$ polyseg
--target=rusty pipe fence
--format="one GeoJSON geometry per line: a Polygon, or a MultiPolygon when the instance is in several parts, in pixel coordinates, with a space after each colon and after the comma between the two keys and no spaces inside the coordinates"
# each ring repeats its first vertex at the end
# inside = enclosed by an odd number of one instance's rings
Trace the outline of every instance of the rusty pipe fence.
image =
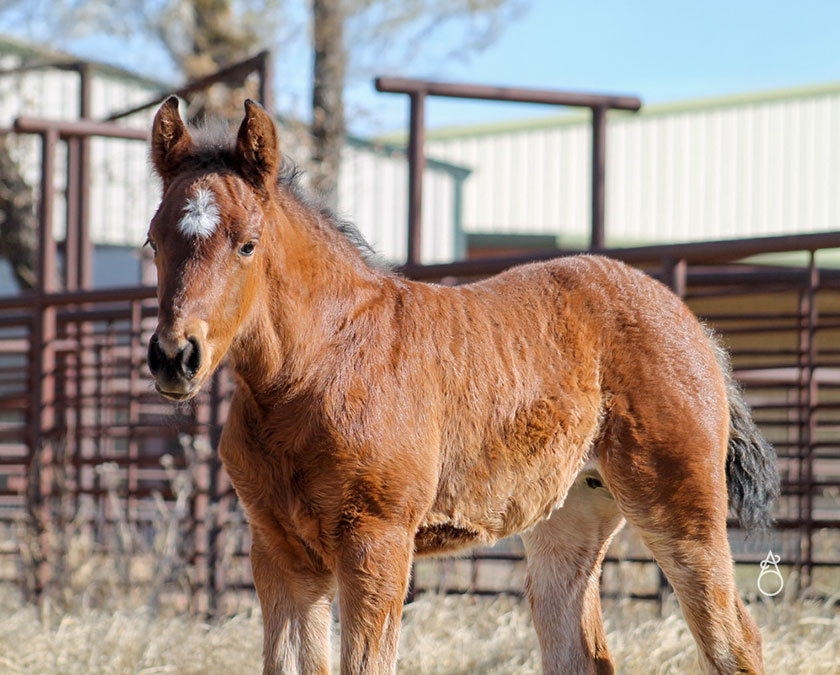
{"type": "MultiPolygon", "coordinates": [[[[155,324],[155,296],[151,287],[51,293],[0,300],[0,518],[9,528],[34,523],[41,559],[34,559],[36,589],[50,585],[56,561],[48,549],[62,550],[58,535],[66,527],[84,534],[103,555],[116,554],[120,517],[126,518],[141,535],[161,519],[161,502],[173,509],[178,497],[161,458],[192,475],[179,544],[181,557],[188,563],[189,592],[197,608],[224,609],[250,581],[247,563],[248,539],[241,512],[214,451],[224,419],[231,385],[227,373],[220,373],[206,392],[188,407],[174,408],[155,394],[145,367],[146,344],[155,324]],[[46,313],[49,332],[40,328],[46,313]]],[[[840,270],[817,264],[829,248],[840,248],[840,233],[790,238],[785,251],[803,251],[803,264],[786,265],[707,261],[697,255],[704,245],[684,247],[685,258],[674,258],[674,246],[652,247],[637,264],[680,289],[689,305],[723,336],[731,350],[736,371],[759,425],[778,450],[784,488],[773,532],[757,541],[745,540],[734,522],[730,531],[736,560],[750,570],[772,549],[781,554],[784,573],[797,571],[800,585],[830,594],[840,567],[840,270]]],[[[492,550],[477,550],[464,559],[418,563],[414,589],[481,593],[520,592],[524,564],[518,542],[511,540],[492,550]]],[[[644,548],[630,537],[620,538],[611,549],[603,580],[607,592],[628,592],[639,597],[659,598],[661,581],[644,548]]],[[[0,549],[0,576],[15,580],[20,574],[20,550],[0,549]]],[[[745,251],[762,250],[759,239],[741,242],[745,251]]],[[[628,251],[607,251],[612,256],[634,258],[628,251]]],[[[780,243],[770,239],[768,248],[778,251],[780,243]]],[[[485,262],[474,273],[486,274],[485,262]]]]}
{"type": "MultiPolygon", "coordinates": [[[[87,555],[102,562],[114,557],[155,560],[154,535],[162,522],[177,526],[178,569],[169,572],[194,609],[223,612],[250,583],[247,527],[215,451],[230,394],[230,378],[222,371],[195,401],[179,408],[159,399],[145,369],[145,346],[155,324],[154,288],[56,290],[55,252],[49,218],[54,145],[103,133],[143,141],[145,134],[90,122],[58,123],[19,119],[19,133],[37,133],[44,139],[41,208],[43,286],[38,292],[0,300],[0,580],[23,582],[36,593],[60,581],[76,537],[85,543],[87,555]]],[[[739,570],[752,570],[770,548],[781,554],[784,573],[796,572],[799,584],[827,595],[837,588],[840,559],[840,273],[833,263],[833,249],[840,249],[840,232],[774,238],[598,250],[649,271],[682,295],[693,310],[723,335],[732,352],[735,370],[761,428],[777,448],[784,486],[774,530],[758,542],[746,540],[733,522],[731,538],[739,570]]],[[[450,562],[418,562],[414,590],[486,593],[521,592],[523,565],[518,541],[509,539],[493,550],[480,550],[450,562]]],[[[614,542],[604,573],[605,591],[659,598],[662,581],[639,542],[626,535],[614,542]]],[[[486,276],[523,261],[574,253],[558,250],[539,254],[422,266],[410,260],[404,273],[417,279],[459,281],[486,276]]],[[[128,566],[122,581],[130,585],[148,582],[142,567],[128,566]]]]}
{"type": "MultiPolygon", "coordinates": [[[[177,583],[196,609],[215,610],[221,587],[247,586],[250,578],[230,576],[238,564],[221,565],[217,556],[240,557],[249,544],[223,541],[229,524],[241,522],[232,491],[215,452],[229,396],[229,381],[221,372],[194,404],[173,411],[150,387],[145,367],[145,346],[157,320],[154,287],[91,290],[92,247],[88,227],[89,165],[86,146],[93,137],[148,142],[148,131],[128,128],[112,121],[153,106],[171,94],[186,96],[218,82],[242,81],[252,71],[259,76],[259,97],[267,110],[272,110],[270,52],[264,52],[173,92],[161,92],[143,105],[111,115],[107,121],[57,121],[21,117],[4,133],[31,134],[40,137],[38,289],[0,300],[0,581],[20,582],[32,595],[66,581],[67,556],[73,547],[72,536],[86,543],[89,555],[101,562],[116,555],[139,560],[168,556],[182,562],[177,583]],[[66,226],[60,267],[54,231],[58,145],[67,145],[66,226]],[[178,528],[177,551],[153,551],[153,542],[161,526],[178,528]]],[[[78,63],[82,119],[90,112],[90,68],[78,63]]],[[[121,575],[120,583],[131,586],[134,572],[121,575]]],[[[231,537],[245,537],[245,527],[234,528],[231,537]]]]}

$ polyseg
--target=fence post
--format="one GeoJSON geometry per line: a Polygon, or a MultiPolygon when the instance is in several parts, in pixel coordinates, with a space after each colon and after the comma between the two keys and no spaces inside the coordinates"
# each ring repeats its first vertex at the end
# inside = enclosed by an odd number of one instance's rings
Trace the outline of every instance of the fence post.
{"type": "Polygon", "coordinates": [[[424,117],[425,93],[421,91],[415,91],[410,94],[410,121],[408,151],[409,190],[408,195],[408,222],[407,265],[410,266],[421,264],[422,225],[422,180],[425,167],[424,142],[424,117]]]}
{"type": "Polygon", "coordinates": [[[56,130],[50,130],[41,134],[42,146],[42,169],[39,210],[38,286],[35,299],[30,352],[29,450],[27,492],[27,510],[38,537],[40,550],[35,561],[35,592],[39,595],[51,574],[48,568],[46,526],[48,515],[45,510],[44,498],[49,489],[45,482],[50,476],[45,471],[48,460],[46,444],[53,425],[55,390],[55,357],[53,344],[55,335],[55,307],[49,305],[47,294],[55,290],[56,268],[56,245],[53,233],[53,221],[55,154],[58,138],[56,130]]]}
{"type": "MultiPolygon", "coordinates": [[[[90,139],[87,135],[78,138],[78,155],[75,166],[78,173],[78,183],[79,191],[76,203],[76,217],[78,224],[77,254],[78,264],[78,287],[85,289],[92,287],[93,283],[93,244],[91,240],[89,224],[90,200],[90,139]]],[[[79,111],[80,119],[92,119],[92,82],[91,65],[87,62],[79,64],[80,87],[79,94],[79,111]]]]}
{"type": "Polygon", "coordinates": [[[591,234],[590,249],[596,249],[605,248],[605,188],[607,109],[606,105],[592,106],[592,146],[591,175],[591,234]]]}
{"type": "Polygon", "coordinates": [[[800,437],[797,478],[798,486],[797,502],[799,514],[799,584],[801,590],[807,588],[812,584],[813,564],[813,468],[817,428],[816,409],[818,398],[818,381],[816,377],[817,353],[816,332],[818,320],[817,293],[820,282],[815,252],[811,250],[807,272],[807,287],[800,300],[801,323],[800,338],[800,437]]]}
{"type": "Polygon", "coordinates": [[[128,454],[129,462],[127,468],[127,509],[129,520],[137,518],[138,514],[136,494],[140,484],[139,475],[140,443],[137,437],[137,429],[140,423],[140,412],[139,395],[141,391],[140,372],[145,361],[145,351],[142,344],[142,301],[136,300],[130,303],[129,358],[128,436],[128,454]]]}
{"type": "Polygon", "coordinates": [[[681,298],[684,298],[686,292],[687,276],[687,263],[685,259],[677,259],[669,257],[662,260],[662,282],[681,298]]]}

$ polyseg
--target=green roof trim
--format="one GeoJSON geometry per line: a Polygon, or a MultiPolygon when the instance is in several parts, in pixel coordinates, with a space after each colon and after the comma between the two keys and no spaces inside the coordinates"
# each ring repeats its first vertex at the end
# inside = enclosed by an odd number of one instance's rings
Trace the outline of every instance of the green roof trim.
{"type": "MultiPolygon", "coordinates": [[[[611,120],[616,121],[626,118],[646,118],[723,109],[812,98],[840,95],[840,81],[772,90],[767,90],[713,97],[708,97],[645,105],[636,113],[625,111],[612,110],[608,113],[611,120]]],[[[590,123],[591,115],[589,111],[575,111],[546,116],[471,125],[456,125],[426,131],[426,141],[439,141],[488,135],[534,131],[590,123]]],[[[404,131],[380,136],[378,140],[396,144],[405,143],[407,137],[404,131]]]]}
{"type": "MultiPolygon", "coordinates": [[[[352,134],[346,134],[345,139],[346,145],[356,148],[366,150],[378,156],[387,157],[395,155],[405,157],[407,152],[405,147],[369,139],[352,134]]],[[[426,157],[426,164],[428,168],[445,172],[453,176],[456,180],[463,181],[472,173],[473,169],[446,161],[426,157]]],[[[276,114],[275,118],[278,124],[288,129],[300,123],[286,115],[276,114]]]]}
{"type": "MultiPolygon", "coordinates": [[[[385,143],[348,134],[346,137],[346,143],[352,147],[368,150],[372,153],[381,156],[386,156],[399,155],[404,157],[407,153],[405,147],[394,144],[385,143]]],[[[456,178],[462,180],[469,176],[472,172],[472,169],[445,161],[426,157],[426,164],[427,168],[443,171],[452,175],[456,178]]]]}
{"type": "MultiPolygon", "coordinates": [[[[0,54],[14,54],[30,59],[37,59],[43,63],[45,67],[53,66],[58,68],[60,64],[71,65],[77,63],[89,63],[95,73],[125,81],[130,81],[148,88],[165,92],[172,90],[172,84],[139,75],[127,69],[103,62],[93,61],[65,52],[54,50],[5,35],[0,35],[0,54]]],[[[0,69],[0,75],[4,74],[0,69]]]]}

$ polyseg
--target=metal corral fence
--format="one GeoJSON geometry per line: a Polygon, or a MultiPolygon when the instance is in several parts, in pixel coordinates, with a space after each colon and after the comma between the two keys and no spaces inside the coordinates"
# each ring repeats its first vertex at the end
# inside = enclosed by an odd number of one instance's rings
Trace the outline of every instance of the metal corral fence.
{"type": "MultiPolygon", "coordinates": [[[[40,133],[44,143],[42,203],[41,291],[0,301],[0,580],[22,583],[34,594],[60,581],[77,540],[91,560],[121,559],[125,584],[150,582],[149,565],[180,583],[183,595],[195,610],[224,611],[250,583],[247,527],[215,451],[231,389],[229,374],[222,371],[195,401],[177,408],[157,397],[145,368],[146,345],[155,324],[154,288],[55,291],[49,276],[55,273],[55,250],[49,216],[54,145],[64,139],[121,133],[118,128],[87,123],[45,123],[22,121],[18,130],[40,133]],[[169,534],[161,546],[161,527],[169,534]]],[[[840,529],[840,283],[840,232],[789,237],[599,251],[648,270],[685,297],[691,308],[722,334],[732,351],[735,368],[760,427],[777,448],[784,487],[775,530],[759,541],[746,541],[734,525],[731,534],[736,560],[755,567],[770,548],[781,555],[784,574],[795,570],[799,585],[827,592],[837,587],[840,529]]],[[[486,593],[522,591],[523,562],[517,540],[508,540],[492,551],[481,550],[454,562],[420,561],[415,569],[414,590],[486,593]]],[[[644,550],[631,536],[622,536],[613,546],[604,573],[605,592],[659,598],[663,581],[644,550]]],[[[407,276],[453,283],[492,274],[518,262],[572,253],[560,250],[512,258],[470,260],[435,266],[418,266],[419,228],[413,226],[407,276]]],[[[593,233],[598,242],[602,192],[593,191],[593,233]]],[[[414,185],[411,223],[419,223],[419,189],[414,185]]],[[[422,145],[415,142],[412,157],[422,157],[422,145]]],[[[143,139],[143,135],[129,133],[119,137],[143,139]]]]}
{"type": "MultiPolygon", "coordinates": [[[[247,528],[215,451],[231,388],[230,376],[222,371],[194,403],[176,408],[155,394],[145,366],[146,345],[156,322],[153,288],[40,294],[0,300],[0,528],[6,528],[0,578],[18,582],[28,566],[34,590],[50,584],[51,567],[62,555],[61,533],[82,533],[101,554],[127,554],[118,528],[126,521],[138,533],[153,537],[155,524],[172,517],[179,519],[178,555],[188,562],[189,588],[197,607],[216,608],[222,593],[249,585],[247,528]],[[177,493],[171,470],[188,469],[187,495],[177,493]],[[21,527],[37,539],[28,551],[21,551],[21,527]]],[[[731,242],[752,254],[766,249],[804,252],[812,262],[804,265],[721,264],[690,247],[661,247],[664,263],[644,265],[651,272],[674,282],[673,253],[681,253],[688,262],[677,265],[676,283],[692,308],[721,333],[732,350],[735,368],[760,427],[778,450],[784,493],[778,507],[776,529],[757,542],[745,541],[733,522],[732,539],[736,561],[757,564],[770,548],[782,556],[782,570],[798,570],[801,583],[827,592],[836,585],[840,520],[840,271],[815,265],[827,247],[840,247],[840,233],[778,240],[731,242]]],[[[521,590],[522,556],[515,540],[452,562],[420,562],[414,589],[483,593],[521,590]]],[[[606,591],[657,598],[660,580],[644,549],[630,537],[620,538],[611,551],[604,579],[606,591]]],[[[632,250],[610,252],[633,260],[632,250]]]]}
{"type": "MultiPolygon", "coordinates": [[[[220,590],[250,585],[250,576],[230,577],[237,564],[247,569],[247,561],[237,552],[248,549],[241,515],[215,452],[229,397],[230,380],[221,371],[194,404],[176,411],[151,389],[144,365],[146,345],[157,321],[154,287],[91,290],[93,249],[89,229],[90,173],[89,142],[92,137],[147,143],[148,131],[124,127],[113,121],[157,104],[170,93],[185,97],[216,83],[241,82],[251,72],[258,76],[259,98],[268,111],[273,111],[271,54],[264,52],[172,92],[161,92],[143,104],[112,115],[105,121],[69,121],[20,118],[2,133],[29,134],[40,138],[38,290],[0,300],[0,581],[20,582],[31,595],[65,583],[82,567],[102,566],[123,585],[153,585],[165,578],[180,586],[178,595],[199,610],[213,610],[220,590]],[[65,208],[66,227],[60,259],[53,226],[58,204],[65,208]],[[227,523],[236,523],[236,542],[223,540],[227,523]],[[56,189],[56,175],[66,174],[65,190],[56,189]],[[220,564],[217,552],[231,563],[220,564]]],[[[83,118],[90,109],[90,70],[79,67],[79,96],[83,118]]]]}
{"type": "Polygon", "coordinates": [[[190,564],[188,596],[203,595],[202,608],[226,582],[216,561],[217,541],[228,520],[241,521],[215,451],[229,395],[229,379],[221,372],[192,406],[178,410],[161,399],[150,385],[145,366],[146,345],[157,321],[153,287],[101,291],[74,291],[1,300],[0,307],[0,498],[0,540],[6,543],[0,568],[0,580],[22,582],[34,594],[55,582],[55,572],[74,543],[67,539],[74,536],[90,543],[90,554],[144,557],[144,553],[165,553],[152,547],[160,526],[177,526],[176,550],[166,552],[190,564]],[[132,529],[129,540],[121,528],[132,529]]]}

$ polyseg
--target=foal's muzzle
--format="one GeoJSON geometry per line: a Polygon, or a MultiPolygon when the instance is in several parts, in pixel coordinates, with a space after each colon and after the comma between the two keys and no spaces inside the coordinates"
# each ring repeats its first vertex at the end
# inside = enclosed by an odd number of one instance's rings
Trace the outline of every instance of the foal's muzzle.
{"type": "Polygon", "coordinates": [[[194,379],[201,365],[202,354],[199,341],[194,337],[188,337],[182,345],[167,348],[160,341],[156,333],[150,339],[147,357],[148,366],[156,381],[156,387],[159,393],[171,399],[180,400],[188,398],[194,393],[195,386],[194,379]]]}

